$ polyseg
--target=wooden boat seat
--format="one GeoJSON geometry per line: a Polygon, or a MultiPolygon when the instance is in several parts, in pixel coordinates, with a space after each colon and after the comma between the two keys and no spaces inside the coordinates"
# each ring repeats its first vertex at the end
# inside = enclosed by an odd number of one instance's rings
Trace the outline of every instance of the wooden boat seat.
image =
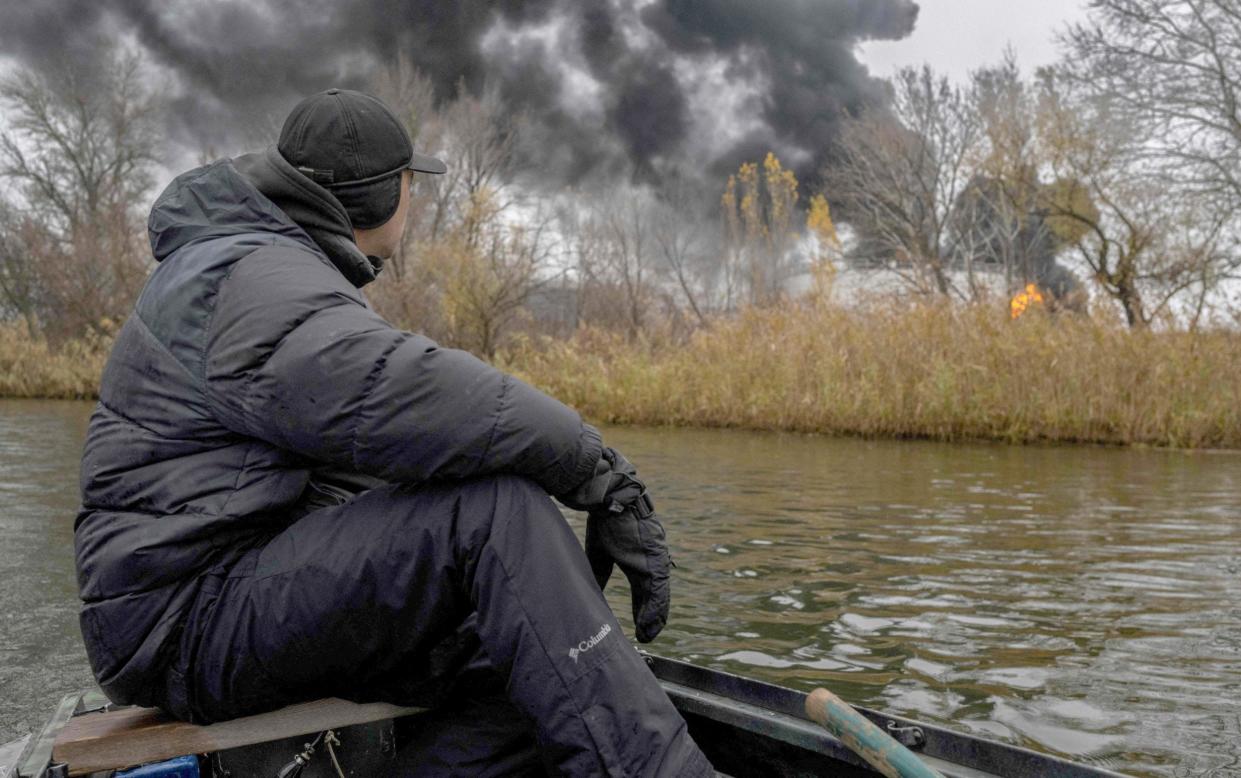
{"type": "Polygon", "coordinates": [[[359,704],[335,698],[326,698],[269,712],[208,725],[195,725],[175,720],[156,709],[131,707],[79,715],[69,719],[55,740],[52,756],[54,762],[68,765],[71,776],[153,762],[184,755],[213,752],[273,740],[384,720],[421,712],[422,708],[403,707],[384,703],[359,704]]]}

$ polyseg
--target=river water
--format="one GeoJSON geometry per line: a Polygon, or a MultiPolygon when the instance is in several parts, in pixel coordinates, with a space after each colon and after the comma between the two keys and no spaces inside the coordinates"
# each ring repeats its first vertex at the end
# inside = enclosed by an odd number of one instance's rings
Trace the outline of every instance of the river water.
{"type": "MultiPolygon", "coordinates": [[[[653,491],[677,561],[672,619],[652,651],[794,687],[825,685],[853,702],[1143,776],[1241,776],[1241,454],[872,441],[728,431],[617,428],[604,436],[636,463],[653,491]]],[[[77,629],[71,524],[77,501],[77,463],[90,404],[0,401],[0,743],[30,730],[49,714],[59,696],[91,683],[77,629]]],[[[628,601],[622,585],[609,594],[627,626],[628,601]]]]}

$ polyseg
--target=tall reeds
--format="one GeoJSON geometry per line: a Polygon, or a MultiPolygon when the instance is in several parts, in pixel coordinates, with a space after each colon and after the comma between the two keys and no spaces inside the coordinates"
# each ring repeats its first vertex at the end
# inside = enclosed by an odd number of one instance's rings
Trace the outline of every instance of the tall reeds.
{"type": "Polygon", "coordinates": [[[97,397],[99,382],[110,346],[110,340],[103,338],[87,338],[71,340],[54,346],[42,337],[32,333],[24,323],[0,323],[0,397],[15,398],[82,399],[97,397]]]}
{"type": "Polygon", "coordinates": [[[507,356],[507,367],[596,420],[623,423],[719,426],[942,440],[993,439],[1013,442],[1062,441],[1190,447],[1241,447],[1241,333],[1136,331],[1083,316],[1028,315],[1014,321],[992,307],[901,306],[886,304],[854,309],[820,305],[751,310],[731,320],[721,320],[681,344],[648,338],[632,343],[616,334],[584,330],[568,341],[527,343],[507,356]]]}
{"type": "MultiPolygon", "coordinates": [[[[1084,316],[1029,314],[1013,322],[997,308],[877,304],[858,308],[806,304],[747,311],[733,318],[718,320],[686,339],[651,332],[633,341],[618,333],[584,328],[567,340],[527,339],[500,357],[500,365],[565,401],[596,422],[715,426],[941,440],[992,439],[1013,442],[1047,441],[1241,448],[1241,334],[1227,331],[1187,332],[1137,330],[1084,316]]],[[[109,344],[82,339],[53,347],[18,324],[0,325],[0,397],[94,398],[109,344]]]]}

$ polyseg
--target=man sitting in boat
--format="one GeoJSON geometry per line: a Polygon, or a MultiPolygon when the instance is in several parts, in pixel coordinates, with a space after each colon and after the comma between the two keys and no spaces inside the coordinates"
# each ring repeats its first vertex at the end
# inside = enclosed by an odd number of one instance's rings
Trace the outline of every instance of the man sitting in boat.
{"type": "Polygon", "coordinates": [[[633,467],[569,407],[468,355],[390,326],[371,309],[358,289],[373,280],[402,237],[412,175],[445,173],[442,162],[416,152],[400,123],[381,102],[362,93],[332,89],[304,100],[290,113],[275,148],[188,171],[175,179],[154,203],[148,229],[157,266],[120,333],[105,370],[82,461],[83,506],[74,531],[83,635],[95,676],[113,701],[159,707],[193,723],[223,720],[325,696],[435,706],[439,713],[406,738],[399,775],[506,775],[527,771],[582,775],[712,775],[710,767],[642,658],[624,636],[600,589],[616,562],[632,580],[637,638],[652,640],[667,619],[669,563],[664,535],[633,467]],[[587,555],[548,494],[588,513],[587,555]]]}

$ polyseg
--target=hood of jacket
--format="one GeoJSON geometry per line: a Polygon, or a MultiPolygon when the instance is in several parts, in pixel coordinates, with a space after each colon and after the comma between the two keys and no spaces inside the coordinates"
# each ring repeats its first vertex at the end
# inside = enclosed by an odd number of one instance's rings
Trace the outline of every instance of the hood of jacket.
{"type": "Polygon", "coordinates": [[[214,163],[179,175],[156,200],[147,225],[154,258],[159,262],[189,243],[218,237],[259,232],[282,234],[319,249],[355,287],[361,287],[375,279],[381,261],[364,255],[354,242],[352,225],[343,207],[331,193],[299,172],[272,147],[264,151],[214,163]]]}

